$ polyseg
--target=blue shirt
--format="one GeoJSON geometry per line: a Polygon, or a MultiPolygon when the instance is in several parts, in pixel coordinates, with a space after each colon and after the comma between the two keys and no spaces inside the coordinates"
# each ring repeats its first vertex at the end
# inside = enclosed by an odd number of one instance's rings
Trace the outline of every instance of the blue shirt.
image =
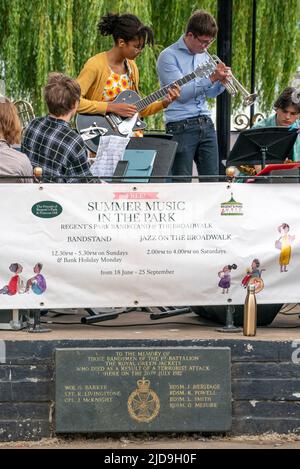
{"type": "MultiPolygon", "coordinates": [[[[273,114],[273,115],[265,119],[260,121],[251,128],[253,129],[257,128],[270,127],[277,127],[276,114],[273,114]]],[[[293,150],[293,161],[299,162],[300,160],[300,134],[299,134],[294,145],[293,150]]],[[[293,128],[300,128],[300,119],[299,119],[290,127],[293,128]]]]}
{"type": "MultiPolygon", "coordinates": [[[[197,78],[182,86],[180,97],[168,106],[165,110],[165,123],[178,121],[201,115],[206,115],[210,116],[211,112],[208,107],[206,99],[215,97],[224,91],[225,87],[218,81],[213,84],[209,78],[203,78],[197,77],[197,78]]],[[[190,51],[184,41],[183,35],[178,41],[162,51],[158,58],[157,65],[157,70],[161,86],[165,86],[173,82],[194,71],[198,65],[202,64],[208,60],[208,56],[206,52],[199,54],[195,54],[190,51]]]]}

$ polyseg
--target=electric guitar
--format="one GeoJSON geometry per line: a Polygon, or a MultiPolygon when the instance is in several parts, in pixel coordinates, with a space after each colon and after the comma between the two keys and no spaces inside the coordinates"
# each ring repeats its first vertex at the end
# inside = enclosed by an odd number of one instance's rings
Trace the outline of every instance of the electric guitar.
{"type": "Polygon", "coordinates": [[[156,91],[142,99],[134,90],[126,90],[120,93],[113,102],[117,103],[136,104],[137,112],[132,118],[125,118],[113,113],[109,113],[105,115],[83,114],[77,114],[76,121],[76,126],[77,130],[81,135],[86,145],[91,151],[96,152],[98,147],[100,137],[106,135],[113,135],[127,137],[134,131],[146,129],[146,124],[138,116],[140,112],[154,102],[165,97],[172,86],[176,85],[183,86],[197,77],[206,78],[215,70],[210,62],[205,62],[200,65],[192,72],[156,91]]]}

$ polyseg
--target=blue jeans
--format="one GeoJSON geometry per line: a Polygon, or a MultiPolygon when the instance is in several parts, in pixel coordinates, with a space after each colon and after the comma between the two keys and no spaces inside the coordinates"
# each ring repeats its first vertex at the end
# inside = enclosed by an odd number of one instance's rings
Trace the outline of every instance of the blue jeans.
{"type": "Polygon", "coordinates": [[[200,116],[198,117],[175,122],[171,122],[166,125],[166,131],[173,135],[173,140],[178,141],[178,147],[172,169],[172,176],[180,175],[189,177],[179,179],[173,178],[173,181],[180,182],[190,182],[193,169],[193,162],[194,160],[197,168],[198,175],[219,175],[219,160],[217,140],[213,122],[209,116],[200,116]]]}

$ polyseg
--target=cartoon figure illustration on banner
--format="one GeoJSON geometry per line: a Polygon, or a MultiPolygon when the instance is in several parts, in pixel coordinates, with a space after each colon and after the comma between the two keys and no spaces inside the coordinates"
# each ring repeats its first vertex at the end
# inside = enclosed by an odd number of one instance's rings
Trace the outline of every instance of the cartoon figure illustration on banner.
{"type": "Polygon", "coordinates": [[[224,294],[229,292],[229,290],[231,283],[231,270],[233,269],[237,269],[237,265],[235,264],[231,264],[233,265],[225,265],[222,270],[218,272],[218,275],[220,279],[218,286],[223,289],[222,293],[224,294]]]}
{"type": "Polygon", "coordinates": [[[29,279],[28,280],[26,284],[26,292],[30,290],[30,287],[34,293],[38,295],[43,294],[47,287],[45,278],[41,273],[42,267],[44,266],[40,263],[37,263],[34,267],[33,271],[37,275],[35,275],[29,279]]]}
{"type": "Polygon", "coordinates": [[[20,274],[23,270],[23,268],[21,264],[16,263],[12,263],[9,267],[9,270],[15,274],[15,275],[12,276],[7,285],[0,289],[0,294],[14,295],[18,293],[24,293],[25,291],[25,283],[24,279],[20,274]]]}
{"type": "Polygon", "coordinates": [[[282,223],[278,228],[280,235],[279,239],[275,240],[275,248],[280,249],[279,262],[280,268],[280,272],[287,272],[287,266],[289,265],[291,257],[291,244],[295,239],[295,235],[288,234],[290,228],[287,223],[282,223]]]}
{"type": "Polygon", "coordinates": [[[255,293],[259,293],[264,287],[264,283],[261,277],[262,272],[266,270],[264,269],[260,269],[260,263],[259,259],[255,258],[252,262],[250,268],[247,268],[247,273],[242,280],[242,285],[245,289],[250,284],[254,284],[255,286],[255,293]]]}

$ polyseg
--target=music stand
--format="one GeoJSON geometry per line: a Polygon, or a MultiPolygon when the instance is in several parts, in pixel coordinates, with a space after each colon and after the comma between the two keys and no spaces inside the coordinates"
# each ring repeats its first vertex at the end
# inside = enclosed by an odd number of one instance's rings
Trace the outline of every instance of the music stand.
{"type": "Polygon", "coordinates": [[[154,163],[153,168],[149,182],[152,183],[161,183],[168,182],[168,177],[170,174],[172,168],[176,153],[178,144],[177,142],[166,137],[161,138],[149,136],[145,138],[139,138],[135,137],[131,138],[128,144],[127,149],[135,149],[139,150],[146,149],[152,149],[157,151],[156,157],[154,163]],[[163,178],[159,178],[154,176],[164,176],[163,178]]]}
{"type": "Polygon", "coordinates": [[[283,162],[284,159],[291,157],[294,145],[298,134],[296,129],[291,130],[287,127],[267,127],[263,128],[259,128],[242,131],[236,141],[231,151],[226,163],[226,166],[238,166],[242,164],[257,165],[261,164],[263,169],[267,163],[268,164],[283,162]]]}

